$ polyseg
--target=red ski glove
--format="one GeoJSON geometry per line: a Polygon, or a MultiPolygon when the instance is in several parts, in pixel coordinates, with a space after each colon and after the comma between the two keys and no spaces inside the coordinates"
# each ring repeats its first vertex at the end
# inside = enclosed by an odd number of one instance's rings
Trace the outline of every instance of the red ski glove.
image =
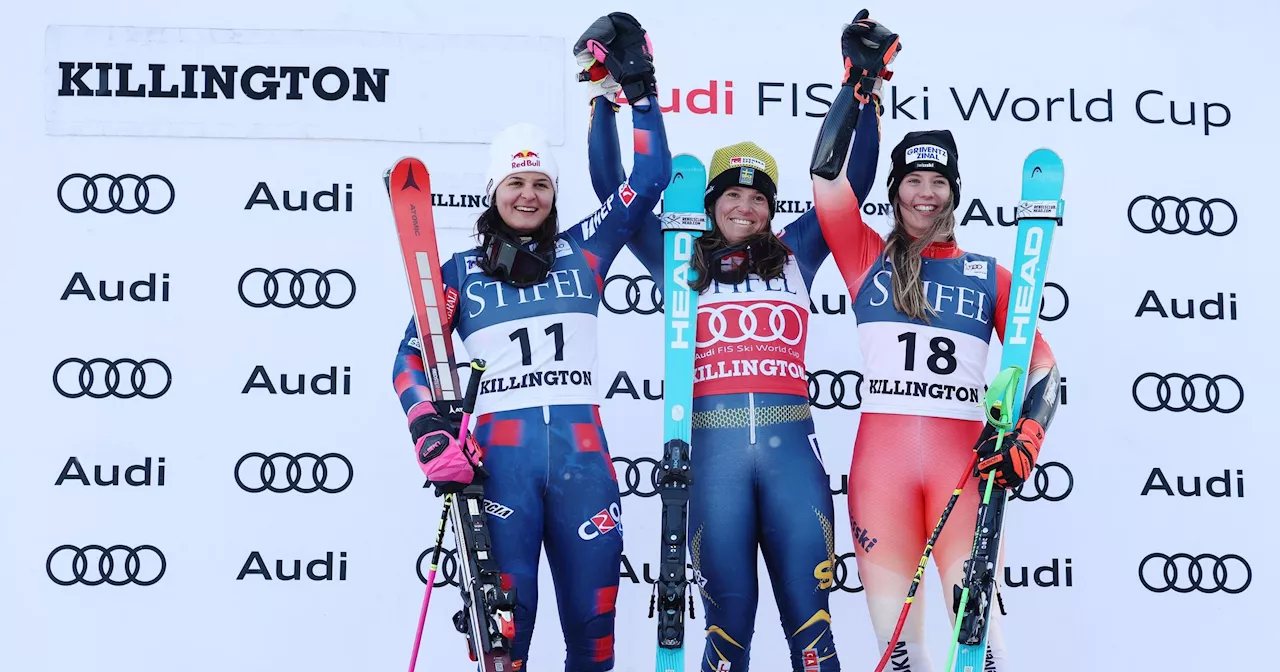
{"type": "Polygon", "coordinates": [[[1044,437],[1044,428],[1035,420],[1028,418],[1022,418],[1015,425],[1012,431],[1005,434],[999,451],[995,450],[998,434],[989,424],[984,432],[985,436],[978,449],[979,460],[976,471],[980,474],[990,474],[994,476],[998,486],[1008,489],[1017,488],[1031,477],[1032,470],[1036,463],[1044,437]]]}

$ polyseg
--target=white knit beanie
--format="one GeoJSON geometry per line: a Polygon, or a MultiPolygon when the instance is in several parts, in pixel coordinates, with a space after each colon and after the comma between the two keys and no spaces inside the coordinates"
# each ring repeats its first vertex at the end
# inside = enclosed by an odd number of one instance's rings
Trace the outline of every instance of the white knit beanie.
{"type": "Polygon", "coordinates": [[[558,192],[558,168],[545,135],[538,127],[527,123],[518,123],[503,130],[495,138],[490,146],[490,161],[487,177],[486,191],[489,198],[493,198],[499,184],[511,174],[528,171],[544,173],[552,182],[554,192],[558,192]]]}

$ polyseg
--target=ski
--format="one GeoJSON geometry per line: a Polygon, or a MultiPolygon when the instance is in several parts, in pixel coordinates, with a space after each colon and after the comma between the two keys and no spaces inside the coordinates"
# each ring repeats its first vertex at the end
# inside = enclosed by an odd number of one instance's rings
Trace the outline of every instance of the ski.
{"type": "MultiPolygon", "coordinates": [[[[421,160],[406,156],[382,175],[387,188],[412,299],[419,347],[437,411],[446,414],[462,413],[463,422],[468,422],[484,364],[478,361],[471,363],[472,372],[466,394],[462,394],[449,322],[431,202],[430,174],[421,160]]],[[[480,672],[507,672],[511,671],[510,648],[514,633],[515,590],[504,590],[485,517],[483,484],[476,482],[454,495],[448,495],[445,502],[456,540],[463,608],[453,616],[454,627],[466,636],[471,660],[479,663],[480,672]]],[[[411,672],[416,664],[421,634],[419,630],[410,664],[411,672]]],[[[427,593],[419,620],[419,629],[424,625],[427,593]]]]}
{"type": "MultiPolygon", "coordinates": [[[[1064,168],[1061,158],[1052,150],[1041,148],[1030,153],[1023,164],[1021,197],[1017,211],[1017,236],[1000,366],[1002,373],[990,390],[989,395],[996,393],[1001,380],[1006,380],[1008,399],[1000,410],[998,442],[1020,417],[1026,379],[1033,347],[1046,271],[1054,233],[1064,214],[1065,203],[1062,199],[1064,168]]],[[[964,586],[953,586],[956,614],[948,672],[977,672],[986,669],[988,624],[997,580],[997,569],[1008,491],[994,488],[995,478],[987,478],[983,498],[979,506],[972,553],[964,568],[964,586]]]]}
{"type": "MultiPolygon", "coordinates": [[[[662,226],[664,241],[664,444],[658,479],[658,490],[661,500],[661,547],[659,575],[654,587],[658,617],[656,672],[684,672],[684,601],[688,585],[686,571],[686,548],[690,487],[693,476],[691,465],[691,429],[698,295],[688,285],[696,276],[690,265],[696,239],[711,229],[702,204],[707,179],[704,164],[692,155],[680,154],[673,157],[672,179],[663,196],[662,226]]],[[[651,618],[655,601],[651,597],[651,618]]]]}

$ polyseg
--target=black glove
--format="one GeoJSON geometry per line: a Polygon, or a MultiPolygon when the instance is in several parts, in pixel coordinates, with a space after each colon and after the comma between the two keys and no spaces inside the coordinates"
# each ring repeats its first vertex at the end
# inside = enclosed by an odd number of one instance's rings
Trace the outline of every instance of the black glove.
{"type": "MultiPolygon", "coordinates": [[[[573,51],[576,57],[585,52],[591,54],[595,61],[603,64],[607,71],[622,88],[623,93],[629,103],[634,103],[656,94],[655,70],[652,58],[652,46],[646,32],[635,18],[626,13],[615,12],[598,19],[587,29],[575,44],[573,51]]],[[[578,76],[581,81],[600,81],[599,72],[592,72],[579,56],[579,63],[587,69],[578,76]]]]}
{"type": "Polygon", "coordinates": [[[863,102],[868,102],[872,93],[877,93],[884,79],[891,79],[893,73],[887,69],[902,48],[898,34],[890,32],[882,23],[869,19],[869,10],[863,9],[858,12],[852,23],[845,26],[841,39],[841,46],[844,58],[845,72],[841,85],[854,87],[856,97],[863,102]]]}

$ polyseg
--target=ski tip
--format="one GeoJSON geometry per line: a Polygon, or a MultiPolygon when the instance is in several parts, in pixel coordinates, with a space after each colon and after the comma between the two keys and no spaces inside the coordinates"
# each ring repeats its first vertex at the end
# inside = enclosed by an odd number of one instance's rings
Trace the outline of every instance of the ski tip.
{"type": "Polygon", "coordinates": [[[684,672],[684,652],[683,647],[675,649],[668,649],[659,647],[657,653],[656,672],[684,672]]]}

